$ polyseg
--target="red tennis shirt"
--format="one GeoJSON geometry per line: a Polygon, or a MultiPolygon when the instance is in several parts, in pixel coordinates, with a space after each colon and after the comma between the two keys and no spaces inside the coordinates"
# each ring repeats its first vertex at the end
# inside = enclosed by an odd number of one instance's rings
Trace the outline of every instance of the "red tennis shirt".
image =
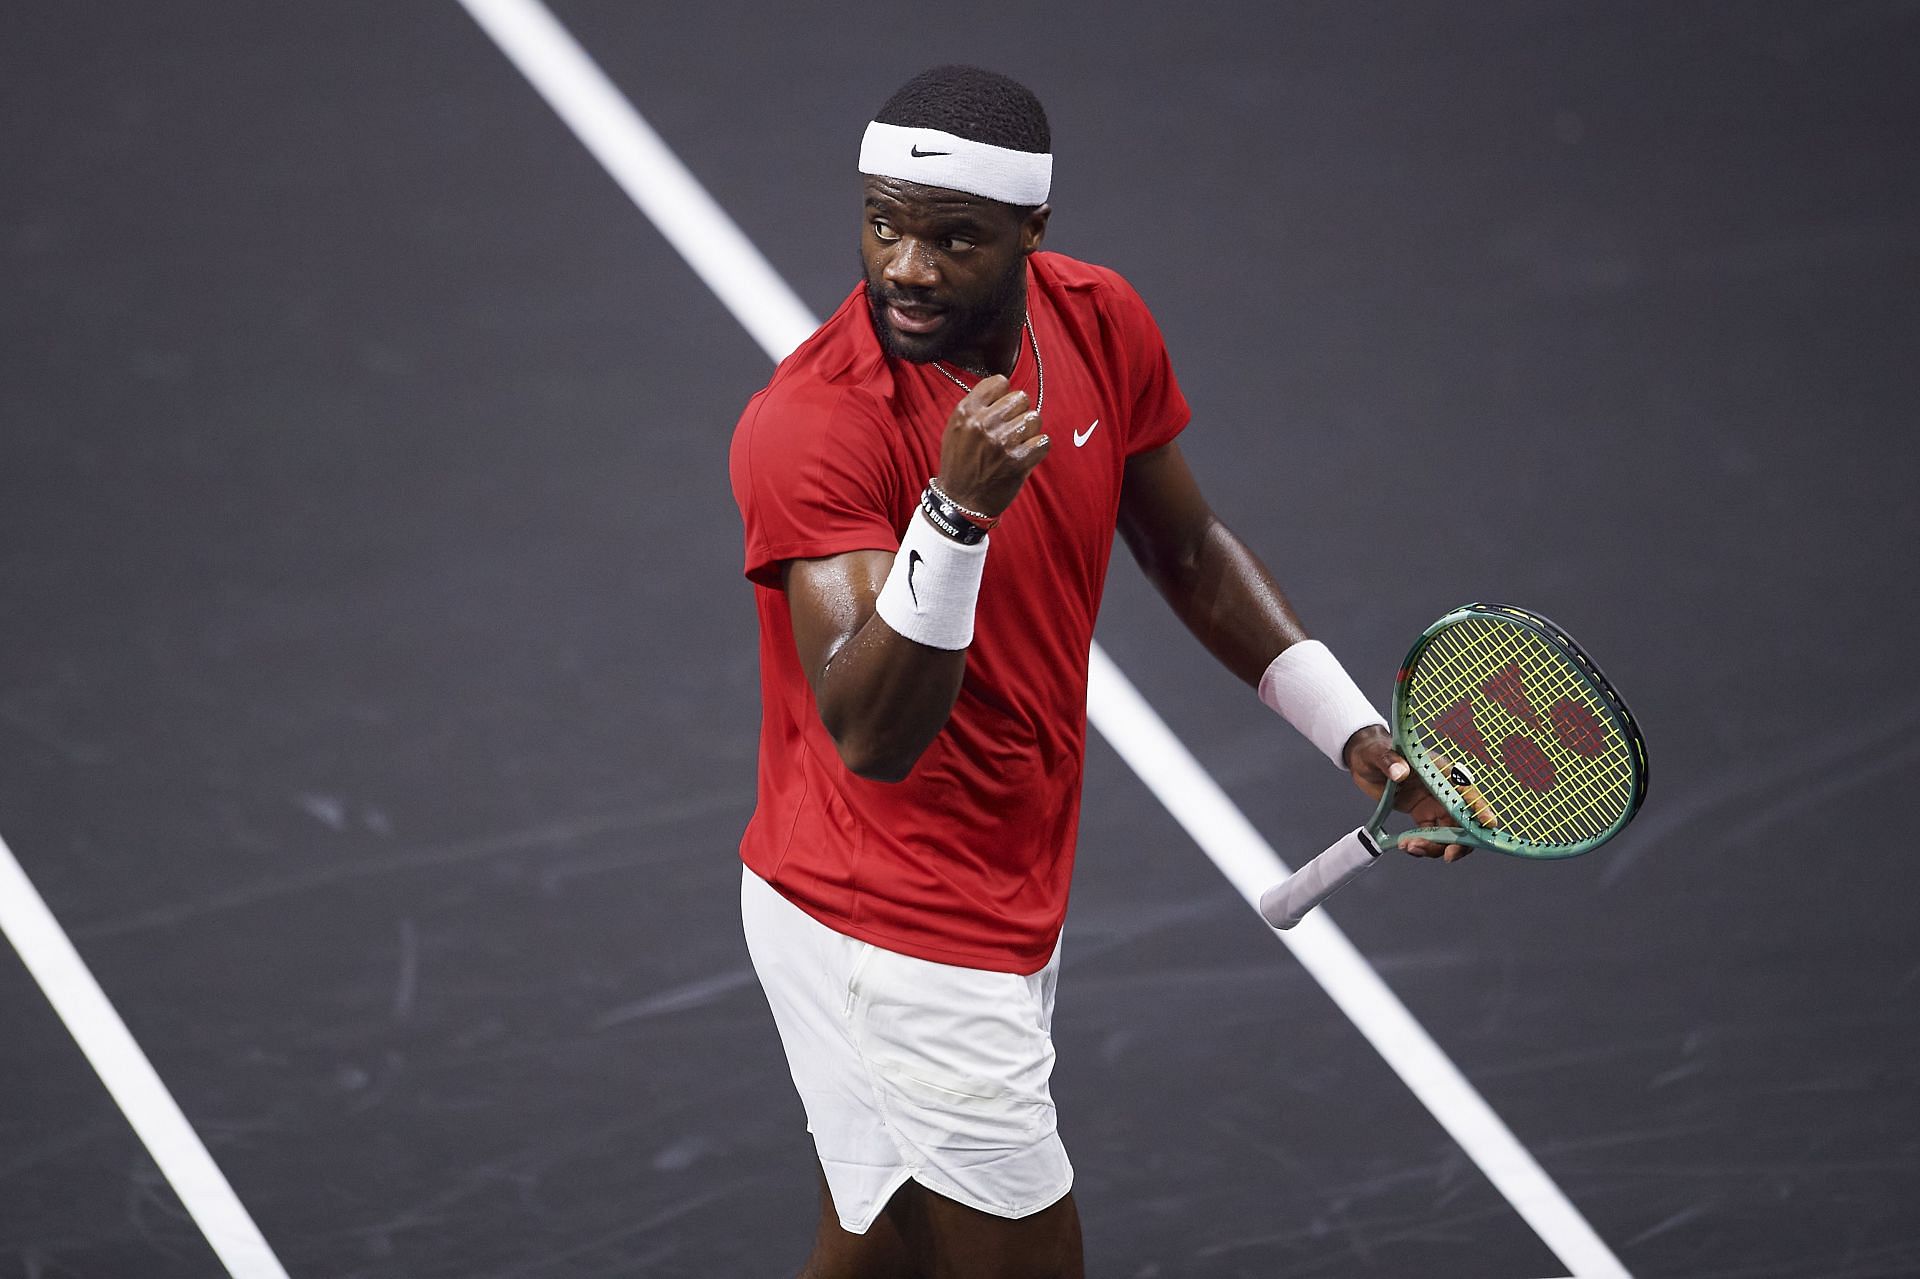
{"type": "MultiPolygon", "coordinates": [[[[867,549],[895,551],[929,477],[938,472],[941,436],[964,390],[934,367],[886,357],[874,332],[863,286],[855,289],[822,328],[780,364],[768,386],[749,402],[731,440],[730,479],[745,527],[745,573],[754,585],[760,628],[762,708],[757,807],[740,845],[745,863],[804,911],[845,935],[913,956],[971,967],[1030,974],[1048,962],[1064,921],[1077,830],[1085,743],[1088,655],[1113,542],[1126,458],[1171,442],[1190,419],[1159,332],[1139,295],[1116,273],[1050,252],[1028,258],[1028,309],[1045,377],[1043,418],[1052,446],[991,535],[964,680],[949,720],[901,783],[865,781],[842,764],[799,663],[781,573],[781,562],[867,549]]],[[[1037,395],[1035,359],[1029,347],[1010,376],[1014,386],[1037,395]]]]}

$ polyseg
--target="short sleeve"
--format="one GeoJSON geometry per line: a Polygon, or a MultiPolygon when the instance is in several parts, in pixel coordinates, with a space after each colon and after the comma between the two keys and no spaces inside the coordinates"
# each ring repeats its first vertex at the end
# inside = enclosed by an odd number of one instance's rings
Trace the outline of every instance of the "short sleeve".
{"type": "Polygon", "coordinates": [[[884,425],[875,407],[852,387],[816,387],[797,392],[777,383],[751,401],[734,434],[730,454],[730,479],[743,522],[745,575],[760,586],[779,587],[781,564],[786,560],[823,557],[863,549],[896,551],[899,537],[891,518],[898,484],[884,440],[884,425]]]}
{"type": "Polygon", "coordinates": [[[1161,333],[1148,307],[1129,283],[1116,274],[1110,274],[1107,293],[1114,329],[1119,338],[1133,400],[1127,451],[1129,456],[1159,448],[1175,439],[1190,422],[1191,410],[1179,386],[1161,333]]]}

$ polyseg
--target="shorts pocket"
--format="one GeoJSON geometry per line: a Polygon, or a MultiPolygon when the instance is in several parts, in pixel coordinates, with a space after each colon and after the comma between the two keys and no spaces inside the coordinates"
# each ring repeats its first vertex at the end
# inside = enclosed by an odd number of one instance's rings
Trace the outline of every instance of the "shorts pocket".
{"type": "Polygon", "coordinates": [[[1010,1091],[1004,1083],[987,1078],[939,1072],[924,1062],[909,1063],[883,1058],[872,1061],[875,1069],[890,1083],[908,1095],[927,1104],[992,1104],[1008,1097],[1010,1091]]]}
{"type": "Polygon", "coordinates": [[[905,1137],[920,1148],[972,1152],[969,1158],[1020,1148],[1053,1131],[1055,1119],[1049,1085],[1055,1050],[1028,980],[1018,975],[941,965],[876,948],[864,971],[854,1025],[855,1041],[883,1105],[905,1137]]]}

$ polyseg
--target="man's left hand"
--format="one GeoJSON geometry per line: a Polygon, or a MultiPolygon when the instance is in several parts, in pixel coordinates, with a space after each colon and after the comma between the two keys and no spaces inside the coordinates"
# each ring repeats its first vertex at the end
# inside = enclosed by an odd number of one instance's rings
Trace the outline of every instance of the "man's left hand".
{"type": "MultiPolygon", "coordinates": [[[[1383,728],[1376,726],[1360,730],[1349,741],[1344,755],[1355,784],[1377,802],[1390,777],[1398,784],[1394,808],[1407,813],[1421,827],[1453,827],[1454,818],[1414,773],[1405,759],[1393,749],[1391,735],[1383,728]]],[[[1443,857],[1446,862],[1455,862],[1472,851],[1470,845],[1403,838],[1398,847],[1414,856],[1443,857]]]]}

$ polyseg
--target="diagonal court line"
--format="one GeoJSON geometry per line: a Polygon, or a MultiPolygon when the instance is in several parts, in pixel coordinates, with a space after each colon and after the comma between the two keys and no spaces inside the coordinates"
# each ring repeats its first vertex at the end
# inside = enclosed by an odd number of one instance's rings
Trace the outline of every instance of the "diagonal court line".
{"type": "MultiPolygon", "coordinates": [[[[819,323],[753,245],[540,0],[460,0],[462,5],[773,360],[778,361],[813,333],[819,323]]],[[[1548,1247],[1570,1268],[1573,1279],[1629,1279],[1628,1273],[1590,1226],[1322,909],[1289,933],[1276,934],[1548,1247]]],[[[1282,861],[1096,643],[1091,651],[1088,719],[1256,911],[1261,892],[1288,872],[1282,861]]]]}
{"type": "MultiPolygon", "coordinates": [[[[1571,1279],[1629,1279],[1628,1273],[1582,1216],[1332,920],[1323,905],[1288,932],[1274,932],[1547,1246],[1571,1269],[1571,1279]]],[[[1262,892],[1289,872],[1285,863],[1097,644],[1091,654],[1088,718],[1256,911],[1262,892]]]]}
{"type": "Polygon", "coordinates": [[[225,1178],[5,842],[0,839],[0,926],[202,1233],[233,1279],[287,1279],[286,1272],[225,1178]]]}

